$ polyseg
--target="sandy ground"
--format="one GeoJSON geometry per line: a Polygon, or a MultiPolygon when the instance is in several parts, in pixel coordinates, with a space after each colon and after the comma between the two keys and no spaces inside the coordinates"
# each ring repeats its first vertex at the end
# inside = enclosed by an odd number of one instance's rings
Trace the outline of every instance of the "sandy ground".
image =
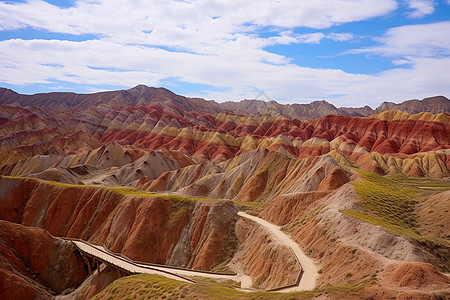
{"type": "Polygon", "coordinates": [[[314,289],[318,275],[318,269],[313,260],[308,257],[300,248],[298,244],[290,238],[290,237],[280,230],[280,227],[273,224],[255,216],[253,216],[241,211],[237,214],[240,216],[251,220],[259,224],[265,228],[269,232],[280,242],[291,248],[299,261],[304,271],[303,275],[298,286],[281,290],[278,292],[288,292],[310,290],[314,289]]]}
{"type": "Polygon", "coordinates": [[[252,285],[252,281],[253,282],[251,277],[246,275],[241,275],[241,288],[244,289],[250,289],[252,285]]]}

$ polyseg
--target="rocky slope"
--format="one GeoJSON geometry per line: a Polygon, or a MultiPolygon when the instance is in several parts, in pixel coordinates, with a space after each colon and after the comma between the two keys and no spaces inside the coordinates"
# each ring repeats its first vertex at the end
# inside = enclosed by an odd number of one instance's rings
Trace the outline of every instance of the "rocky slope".
{"type": "Polygon", "coordinates": [[[450,113],[450,100],[443,96],[428,97],[422,100],[410,100],[397,104],[390,102],[384,102],[375,109],[366,106],[359,108],[337,107],[325,101],[315,101],[309,104],[280,104],[275,101],[245,100],[238,102],[230,102],[219,103],[198,98],[189,98],[178,95],[164,88],[154,88],[141,85],[127,90],[114,91],[89,94],[80,94],[59,92],[28,95],[19,94],[6,88],[0,88],[0,104],[9,104],[18,103],[23,106],[32,106],[45,107],[60,111],[69,108],[85,108],[89,106],[102,106],[107,105],[113,108],[122,108],[128,106],[147,106],[158,103],[186,111],[196,111],[201,113],[214,114],[226,111],[234,114],[255,115],[268,115],[292,119],[309,120],[325,117],[330,114],[336,115],[365,117],[388,110],[397,110],[413,114],[424,112],[429,112],[433,114],[450,113]]]}
{"type": "Polygon", "coordinates": [[[290,249],[284,245],[276,242],[272,238],[265,230],[253,222],[246,219],[240,219],[236,225],[236,231],[239,242],[239,248],[231,263],[237,272],[241,272],[250,276],[253,280],[253,287],[261,289],[272,289],[295,284],[301,270],[298,265],[290,249]]]}
{"type": "MultiPolygon", "coordinates": [[[[0,103],[10,103],[1,105],[0,121],[0,174],[16,176],[32,176],[42,178],[62,178],[69,183],[94,183],[100,178],[100,184],[111,185],[135,185],[137,181],[146,178],[152,180],[164,173],[199,163],[221,163],[249,151],[260,149],[279,150],[284,151],[296,157],[306,157],[330,154],[339,162],[355,166],[381,174],[403,173],[418,176],[445,177],[449,175],[450,161],[448,154],[450,125],[449,116],[444,113],[438,114],[422,113],[411,115],[398,111],[388,111],[366,118],[330,115],[317,120],[305,121],[284,118],[276,113],[269,115],[239,115],[223,110],[216,104],[202,100],[184,98],[165,90],[139,86],[129,90],[83,95],[62,93],[42,94],[29,96],[16,94],[11,91],[3,91],[0,103]],[[81,179],[70,169],[81,165],[97,175],[81,179]],[[162,167],[149,169],[148,165],[159,161],[162,167]],[[34,106],[23,107],[16,103],[34,106]],[[169,150],[158,153],[152,150],[169,150]]],[[[441,102],[446,103],[442,98],[436,98],[441,102]]]]}
{"type": "Polygon", "coordinates": [[[108,248],[136,260],[173,265],[198,269],[208,270],[230,258],[228,253],[224,253],[223,248],[232,251],[235,239],[234,226],[237,210],[231,202],[213,202],[195,201],[185,198],[176,198],[171,200],[169,196],[153,196],[126,189],[114,189],[53,184],[32,179],[14,179],[2,177],[0,183],[2,192],[0,200],[0,219],[25,225],[46,229],[51,235],[78,238],[100,245],[105,243],[108,248]]]}
{"type": "Polygon", "coordinates": [[[416,114],[426,112],[434,114],[445,113],[449,113],[450,109],[450,104],[449,99],[443,96],[434,96],[436,97],[431,97],[420,100],[410,100],[397,104],[390,102],[384,102],[377,108],[375,110],[376,113],[380,113],[384,111],[393,110],[397,110],[409,113],[410,114],[416,114]]]}
{"type": "Polygon", "coordinates": [[[87,274],[81,255],[76,251],[74,246],[69,242],[52,237],[48,232],[39,228],[34,228],[28,227],[2,220],[0,220],[0,299],[51,299],[54,295],[63,293],[64,291],[76,288],[83,282],[87,274]]]}

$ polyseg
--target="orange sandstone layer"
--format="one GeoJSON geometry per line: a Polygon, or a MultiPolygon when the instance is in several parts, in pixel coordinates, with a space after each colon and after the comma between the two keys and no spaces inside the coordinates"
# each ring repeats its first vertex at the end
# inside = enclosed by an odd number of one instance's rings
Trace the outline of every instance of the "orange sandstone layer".
{"type": "Polygon", "coordinates": [[[48,232],[40,228],[32,228],[2,220],[0,220],[0,299],[52,299],[54,294],[61,294],[64,290],[75,288],[79,286],[87,276],[87,271],[84,266],[83,259],[72,243],[52,237],[48,232]]]}
{"type": "Polygon", "coordinates": [[[223,249],[233,249],[235,237],[234,228],[237,210],[231,202],[208,202],[183,200],[164,197],[142,196],[122,193],[113,189],[83,186],[57,185],[33,179],[13,179],[0,177],[1,196],[0,201],[0,219],[48,230],[52,235],[79,238],[101,245],[105,243],[112,251],[119,252],[136,260],[175,265],[184,267],[208,270],[228,259],[230,255],[223,249]]]}

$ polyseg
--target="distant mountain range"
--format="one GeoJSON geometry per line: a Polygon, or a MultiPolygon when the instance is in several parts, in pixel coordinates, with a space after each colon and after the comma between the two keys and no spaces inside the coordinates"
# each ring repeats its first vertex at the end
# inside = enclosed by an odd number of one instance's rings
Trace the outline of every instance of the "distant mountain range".
{"type": "Polygon", "coordinates": [[[79,94],[68,92],[39,93],[32,95],[20,94],[5,88],[0,88],[0,104],[10,104],[17,103],[23,106],[49,107],[53,109],[72,108],[85,108],[89,106],[107,106],[118,109],[128,106],[147,106],[158,103],[173,109],[180,109],[184,111],[194,111],[202,113],[215,114],[222,112],[235,114],[259,116],[264,115],[277,116],[291,119],[308,120],[316,119],[331,115],[366,117],[390,110],[397,110],[413,114],[421,112],[428,112],[433,114],[444,113],[450,113],[450,100],[444,96],[437,96],[426,98],[422,100],[409,100],[398,104],[391,102],[384,102],[374,110],[368,106],[355,108],[347,107],[337,107],[325,101],[315,101],[308,104],[281,104],[275,101],[266,102],[261,100],[244,100],[237,102],[230,101],[222,103],[218,103],[212,100],[207,100],[199,98],[190,98],[178,95],[164,88],[156,88],[139,85],[127,90],[109,91],[90,94],[79,94]]]}

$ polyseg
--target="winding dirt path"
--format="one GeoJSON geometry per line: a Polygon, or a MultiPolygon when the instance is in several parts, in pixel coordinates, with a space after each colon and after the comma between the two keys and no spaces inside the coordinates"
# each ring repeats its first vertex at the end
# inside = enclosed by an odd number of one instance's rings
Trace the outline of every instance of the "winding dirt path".
{"type": "Polygon", "coordinates": [[[258,217],[250,215],[241,211],[237,213],[240,216],[251,220],[259,224],[265,228],[273,237],[279,241],[292,249],[297,258],[301,265],[304,272],[302,277],[298,286],[281,290],[278,292],[288,292],[310,290],[314,289],[318,275],[318,269],[313,260],[308,257],[300,248],[298,244],[290,238],[290,237],[280,230],[280,227],[258,217]]]}
{"type": "MultiPolygon", "coordinates": [[[[132,273],[141,273],[156,274],[181,281],[190,282],[190,279],[186,277],[195,276],[212,278],[217,279],[231,279],[237,281],[241,281],[241,288],[246,289],[250,288],[252,282],[251,278],[245,275],[236,275],[214,274],[206,272],[193,271],[182,269],[175,269],[170,267],[158,266],[150,266],[142,264],[138,262],[129,261],[113,253],[109,252],[101,246],[91,244],[85,241],[77,240],[71,240],[81,251],[89,254],[111,264],[119,267],[132,273]]],[[[238,212],[239,216],[252,220],[262,226],[272,235],[274,239],[291,248],[301,265],[304,272],[298,286],[279,290],[279,292],[288,292],[310,290],[314,289],[318,275],[317,267],[312,260],[303,253],[298,244],[287,235],[279,229],[280,227],[262,219],[248,214],[244,212],[238,212]]]]}

